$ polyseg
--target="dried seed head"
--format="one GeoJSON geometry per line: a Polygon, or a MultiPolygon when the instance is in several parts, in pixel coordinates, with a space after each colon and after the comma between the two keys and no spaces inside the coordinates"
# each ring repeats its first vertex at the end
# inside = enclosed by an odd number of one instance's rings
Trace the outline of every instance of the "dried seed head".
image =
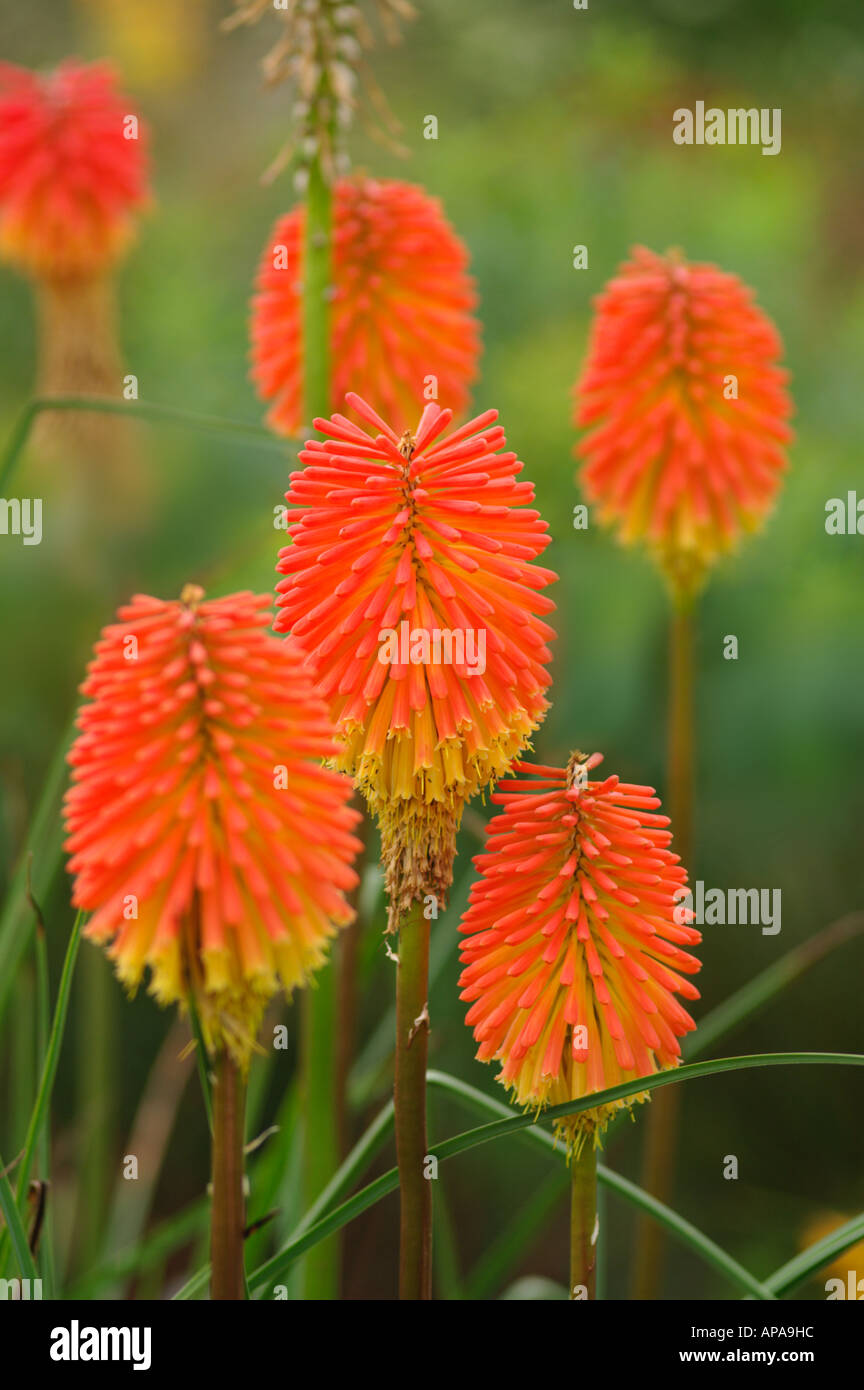
{"type": "MultiPolygon", "coordinates": [[[[302,110],[294,109],[296,127],[282,152],[264,177],[268,181],[291,160],[308,165],[311,157],[317,158],[328,181],[346,165],[345,134],[356,110],[363,49],[372,46],[373,34],[359,7],[334,0],[286,0],[285,6],[275,11],[270,0],[236,0],[236,10],[222,25],[227,30],[257,22],[266,14],[274,14],[284,27],[280,37],[262,60],[262,69],[268,86],[290,81],[303,96],[302,110]],[[310,136],[313,140],[314,156],[309,157],[310,136]]],[[[400,23],[413,18],[415,11],[405,0],[375,0],[374,9],[389,42],[398,41],[400,23]]],[[[394,147],[389,136],[396,124],[370,74],[365,72],[370,98],[382,123],[372,126],[372,134],[394,147]]]]}

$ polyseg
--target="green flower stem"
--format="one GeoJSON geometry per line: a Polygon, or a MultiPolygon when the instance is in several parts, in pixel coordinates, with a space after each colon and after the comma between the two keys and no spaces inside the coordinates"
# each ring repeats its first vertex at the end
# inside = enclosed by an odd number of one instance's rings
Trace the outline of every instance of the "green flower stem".
{"type": "Polygon", "coordinates": [[[290,441],[276,438],[263,427],[253,423],[211,416],[157,403],[130,401],[108,397],[82,395],[35,397],[25,405],[14,425],[6,447],[0,456],[0,495],[5,495],[6,487],[28,439],[35,420],[41,413],[52,410],[92,412],[123,415],[153,423],[166,423],[199,431],[233,435],[274,451],[282,452],[290,441]]]}
{"type": "MultiPolygon", "coordinates": [[[[348,1081],[348,1099],[354,1110],[361,1110],[377,1099],[383,1087],[382,1078],[388,1078],[391,1073],[395,1031],[395,1001],[382,1015],[353,1064],[348,1081]]],[[[434,991],[435,986],[458,952],[459,939],[455,927],[469,901],[470,888],[475,876],[473,867],[468,867],[457,877],[448,898],[446,917],[431,937],[429,975],[430,991],[434,991]]]]}
{"type": "Polygon", "coordinates": [[[238,1067],[227,1051],[221,1051],[214,1060],[211,1218],[211,1299],[241,1301],[245,1297],[244,1250],[245,1205],[243,1188],[244,1170],[244,1128],[245,1084],[238,1067]]]}
{"type": "Polygon", "coordinates": [[[426,1079],[429,1028],[428,1011],[428,990],[430,922],[424,917],[421,903],[415,902],[401,917],[398,940],[395,1085],[394,1092],[396,1142],[400,1192],[400,1236],[399,1295],[401,1300],[423,1300],[431,1298],[432,1263],[431,1256],[432,1192],[424,1170],[428,1153],[426,1079]]]}
{"type": "MultiPolygon", "coordinates": [[[[301,1004],[301,1092],[304,1130],[301,1167],[302,1211],[311,1206],[320,1195],[323,1183],[337,1169],[340,1159],[335,1083],[337,1063],[336,1038],[336,1002],[337,980],[332,958],[316,977],[312,986],[303,993],[301,1004]]],[[[304,1294],[307,1299],[337,1301],[340,1289],[340,1247],[338,1241],[331,1241],[316,1249],[304,1265],[304,1294]]]]}
{"type": "MultiPolygon", "coordinates": [[[[315,987],[304,992],[301,1005],[302,1014],[301,1089],[303,1099],[304,1139],[302,1170],[303,1209],[309,1208],[319,1196],[323,1184],[337,1169],[341,1160],[339,1127],[338,942],[333,949],[333,958],[316,977],[315,987]]],[[[314,418],[330,414],[330,316],[332,192],[316,159],[310,165],[304,230],[302,311],[304,424],[310,429],[314,418]]],[[[304,1264],[303,1285],[306,1299],[335,1300],[339,1298],[341,1254],[339,1241],[330,1241],[319,1247],[304,1264]]]]}
{"type": "Polygon", "coordinates": [[[330,308],[332,239],[332,191],[323,174],[318,160],[313,160],[309,170],[303,252],[303,396],[305,423],[310,428],[314,417],[328,415],[330,407],[330,308]]]}
{"type": "MultiPolygon", "coordinates": [[[[666,810],[670,817],[674,848],[691,877],[693,872],[694,695],[694,599],[677,596],[673,600],[669,650],[668,774],[666,810]]],[[[646,1119],[642,1174],[642,1188],[667,1203],[674,1189],[681,1095],[675,1090],[662,1094],[652,1105],[646,1119]]],[[[659,1296],[663,1272],[665,1237],[662,1228],[646,1215],[637,1224],[632,1297],[638,1300],[652,1300],[659,1296]]]]}
{"type": "Polygon", "coordinates": [[[692,873],[693,837],[694,721],[694,604],[692,600],[675,600],[671,620],[669,659],[668,787],[666,800],[674,838],[674,846],[685,867],[692,873]]]}
{"type": "Polygon", "coordinates": [[[597,1210],[597,1166],[596,1151],[590,1138],[583,1143],[579,1156],[572,1155],[570,1161],[571,1195],[570,1238],[570,1277],[569,1292],[571,1300],[584,1297],[592,1301],[596,1298],[597,1249],[599,1236],[597,1210]]]}

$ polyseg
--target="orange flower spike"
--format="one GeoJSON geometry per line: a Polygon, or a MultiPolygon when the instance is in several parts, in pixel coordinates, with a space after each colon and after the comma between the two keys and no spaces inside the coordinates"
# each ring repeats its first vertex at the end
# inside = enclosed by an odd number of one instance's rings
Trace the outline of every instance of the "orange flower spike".
{"type": "Polygon", "coordinates": [[[147,171],[147,132],[127,98],[117,90],[114,70],[105,63],[82,64],[70,58],[46,76],[7,64],[0,64],[0,257],[41,279],[63,280],[98,277],[117,260],[132,239],[135,215],[148,204],[147,171]]]}
{"type": "Polygon", "coordinates": [[[784,446],[791,438],[787,373],[776,364],[783,350],[778,333],[741,280],[708,264],[689,264],[676,252],[663,257],[639,246],[597,300],[587,362],[576,389],[578,425],[592,429],[577,450],[585,461],[581,476],[585,494],[624,543],[644,542],[651,548],[675,588],[687,595],[700,588],[709,565],[736,545],[742,533],[758,529],[775,503],[786,464],[784,446]]]}
{"type": "MultiPolygon", "coordinates": [[[[333,296],[331,311],[332,406],[341,401],[349,388],[378,403],[401,433],[424,407],[430,376],[437,380],[436,398],[449,400],[457,416],[466,409],[480,354],[480,329],[474,313],[477,297],[467,270],[468,252],[441,212],[440,204],[421,189],[401,182],[353,178],[338,181],[334,190],[333,237],[333,296]]],[[[274,402],[267,420],[276,431],[293,435],[302,425],[301,283],[304,210],[301,205],[277,223],[261,261],[251,323],[253,379],[263,400],[274,402]]]]}
{"type": "MultiPolygon", "coordinates": [[[[459,929],[463,933],[461,997],[472,1004],[466,1018],[479,1044],[478,1060],[501,1062],[499,1078],[521,1105],[538,1108],[564,1103],[679,1063],[679,1038],[696,1026],[674,995],[696,1000],[698,992],[686,976],[698,971],[700,962],[684,949],[702,939],[682,898],[688,875],[672,849],[668,818],[656,812],[660,804],[651,788],[621,783],[616,776],[593,782],[587,776],[603,759],[574,753],[566,770],[517,763],[518,780],[492,796],[504,808],[490,823],[486,848],[474,861],[480,873],[459,929]]],[[[597,1142],[610,1117],[620,1108],[646,1098],[646,1093],[567,1118],[560,1127],[577,1151],[587,1134],[597,1142]]]]}
{"type": "Polygon", "coordinates": [[[108,948],[122,982],[133,991],[149,966],[152,992],[163,1005],[193,996],[209,1049],[227,1046],[240,1064],[246,1066],[265,1005],[280,988],[290,992],[323,962],[329,938],[353,916],[344,895],[357,881],[351,863],[359,844],[352,832],[359,815],[348,806],[351,784],[316,761],[333,753],[332,727],[295,650],[269,636],[269,599],[246,592],[204,602],[202,590],[189,585],[178,602],[137,596],[103,632],[81,692],[91,698],[78,715],[79,734],[68,758],[74,774],[65,809],[75,906],[92,914],[84,933],[108,948]]]}
{"type": "Polygon", "coordinates": [[[466,801],[505,773],[545,714],[551,628],[542,620],[555,606],[541,591],[557,576],[533,563],[549,543],[546,524],[529,505],[534,488],[517,477],[522,468],[490,410],[443,438],[453,413],[429,403],[414,434],[398,434],[355,394],[345,399],[372,433],[340,415],[314,424],[329,438],[308,444],[299,457],[305,467],[291,476],[291,545],[280,552],[277,626],[305,650],[337,730],[338,767],[351,773],[380,821],[393,922],[410,903],[430,893],[444,901],[450,882],[456,830],[466,801]]]}

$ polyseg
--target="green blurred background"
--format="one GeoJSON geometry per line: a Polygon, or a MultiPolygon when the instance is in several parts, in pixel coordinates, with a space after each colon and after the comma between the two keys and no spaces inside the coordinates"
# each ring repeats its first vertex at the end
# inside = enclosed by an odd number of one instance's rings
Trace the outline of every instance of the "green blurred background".
{"type": "MultiPolygon", "coordinates": [[[[356,167],[416,181],[438,196],[471,251],[486,345],[475,405],[498,408],[555,538],[546,558],[558,572],[553,708],[535,743],[541,760],[562,762],[572,745],[604,751],[608,770],[664,789],[665,592],[645,557],[621,550],[598,527],[576,532],[571,390],[585,351],[592,299],[635,242],[718,263],[751,284],[784,337],[797,411],[788,483],[765,531],[715,573],[699,618],[697,856],[692,876],[713,886],[782,888],[784,925],[776,937],[749,927],[707,928],[696,1017],[831,920],[862,906],[864,538],[825,535],[825,501],[864,484],[860,370],[864,350],[864,16],[842,0],[594,0],[583,13],[564,0],[422,0],[399,48],[378,47],[369,60],[399,122],[408,157],[400,159],[358,129],[351,146],[356,167]],[[677,147],[670,138],[674,108],[705,105],[782,107],[783,153],[767,159],[755,147],[677,147]],[[722,659],[724,635],[738,635],[738,662],[722,659]],[[589,269],[572,269],[574,244],[588,245],[589,269]],[[438,141],[421,137],[428,113],[439,119],[438,141]]],[[[275,39],[273,18],[228,36],[218,30],[229,0],[148,0],[147,4],[57,0],[49,7],[0,3],[0,55],[11,62],[48,67],[66,55],[114,58],[151,129],[155,205],[119,278],[123,351],[145,400],[257,423],[263,414],[247,378],[247,310],[255,266],[273,220],[294,202],[290,176],[259,182],[287,135],[290,91],[262,89],[259,60],[275,39]]],[[[93,639],[121,601],[136,589],[171,597],[190,579],[219,592],[242,585],[269,591],[280,535],[272,521],[292,464],[287,448],[150,424],[139,427],[150,496],[106,528],[45,496],[42,546],[0,545],[2,668],[0,869],[10,872],[72,707],[93,639]]],[[[864,1209],[863,1083],[856,1072],[808,1068],[716,1077],[685,1089],[678,1208],[761,1276],[795,1253],[815,1217],[864,1209]],[[724,1155],[739,1156],[739,1180],[722,1179],[724,1155]]],[[[148,1075],[172,1022],[145,997],[127,1005],[92,947],[84,946],[55,1106],[56,1214],[73,1273],[121,1240],[129,1183],[114,1190],[148,1075]]],[[[471,1267],[529,1201],[544,1209],[522,1254],[486,1288],[495,1297],[517,1276],[565,1277],[566,1206],[549,1183],[550,1163],[515,1139],[442,1166],[439,1184],[439,1293],[457,1297],[471,1267]]],[[[791,1049],[862,1050],[862,941],[857,939],[718,1047],[720,1053],[791,1049]]],[[[434,927],[440,963],[431,999],[431,1063],[495,1094],[493,1071],[475,1062],[456,987],[455,927],[487,809],[474,806],[465,822],[451,910],[434,927]]],[[[368,920],[359,953],[358,1047],[372,1062],[355,1072],[354,1132],[387,1095],[386,1027],[393,973],[382,946],[380,894],[370,871],[363,891],[368,920]]],[[[147,1220],[157,1223],[202,1194],[207,1178],[206,1131],[194,1077],[182,1096],[147,1220]]],[[[34,322],[29,285],[4,268],[0,274],[0,426],[6,436],[33,387],[34,322]]],[[[349,1297],[393,1297],[397,1210],[393,1197],[352,1225],[346,1240],[345,1291],[349,1297]]],[[[607,1203],[607,1294],[623,1298],[629,1289],[632,1217],[616,1198],[607,1203]]],[[[668,1262],[667,1297],[731,1297],[728,1285],[675,1247],[668,1262]]],[[[2,1153],[20,1147],[15,1026],[4,1036],[2,1153]]],[[[195,1264],[190,1244],[145,1277],[110,1291],[165,1292],[195,1264]]],[[[46,904],[52,970],[58,970],[70,918],[62,881],[46,904]]],[[[269,1123],[294,1072],[294,1045],[268,1073],[259,1123],[269,1123]]],[[[637,1179],[640,1124],[621,1128],[605,1161],[637,1179]]],[[[434,1101],[432,1138],[469,1126],[469,1114],[434,1101]]],[[[272,1238],[291,1229],[295,1194],[289,1170],[272,1238]]],[[[32,453],[24,458],[13,492],[31,496],[32,453]]],[[[15,985],[16,1000],[28,998],[30,962],[15,985]]],[[[801,1295],[825,1296],[816,1280],[801,1295]]]]}

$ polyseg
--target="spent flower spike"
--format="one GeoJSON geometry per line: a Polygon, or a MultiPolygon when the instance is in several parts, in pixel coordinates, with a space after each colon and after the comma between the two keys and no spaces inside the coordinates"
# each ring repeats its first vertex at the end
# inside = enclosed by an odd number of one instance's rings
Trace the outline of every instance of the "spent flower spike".
{"type": "MultiPolygon", "coordinates": [[[[307,186],[310,164],[317,162],[327,183],[349,166],[345,135],[353,123],[360,102],[361,68],[378,122],[371,124],[371,133],[398,153],[406,153],[393,139],[397,123],[363,59],[363,50],[373,46],[373,35],[360,4],[341,0],[283,0],[275,7],[272,0],[235,0],[235,11],[222,22],[225,30],[258,23],[265,15],[280,21],[280,37],[261,62],[265,80],[270,86],[290,82],[294,88],[293,134],[263,178],[268,183],[292,161],[296,164],[295,183],[301,191],[307,186]]],[[[388,42],[398,42],[401,24],[416,17],[409,0],[376,0],[373,7],[388,42]]]]}
{"type": "Polygon", "coordinates": [[[85,935],[108,948],[122,982],[133,991],[149,966],[152,992],[161,1004],[193,998],[209,1049],[225,1048],[245,1067],[265,1004],[281,988],[289,992],[322,964],[330,937],[353,916],[344,896],[357,883],[352,861],[359,844],[352,832],[359,815],[348,805],[350,782],[318,764],[334,747],[325,708],[295,650],[269,635],[270,599],[245,592],[210,600],[190,584],[177,602],[137,595],[102,633],[81,692],[90,698],[77,717],[80,731],[69,756],[73,776],[65,809],[75,906],[92,914],[85,935]]]}
{"type": "MultiPolygon", "coordinates": [[[[501,1062],[499,1078],[520,1105],[540,1108],[576,1099],[677,1064],[681,1055],[678,1039],[696,1026],[675,996],[700,997],[687,976],[699,970],[699,961],[684,948],[700,941],[690,910],[678,905],[688,877],[671,845],[668,817],[658,813],[660,802],[650,787],[623,783],[614,775],[597,782],[588,778],[603,756],[575,754],[566,769],[517,763],[515,782],[507,782],[491,798],[503,808],[490,824],[486,848],[474,861],[480,873],[459,929],[463,935],[461,997],[472,1004],[466,1018],[479,1044],[478,1060],[501,1062]]],[[[597,1141],[615,1111],[647,1096],[641,1095],[580,1113],[560,1123],[569,1144],[578,1150],[587,1135],[597,1141]]]]}
{"type": "Polygon", "coordinates": [[[427,892],[445,899],[451,878],[455,834],[465,802],[500,777],[527,743],[546,711],[548,641],[555,632],[542,620],[555,606],[541,591],[557,577],[534,563],[549,543],[546,524],[532,506],[533,486],[517,477],[522,469],[491,409],[447,435],[453,412],[428,403],[414,433],[399,434],[357,395],[345,399],[367,429],[338,414],[314,423],[328,438],[306,444],[288,494],[291,544],[280,552],[277,627],[306,653],[337,730],[338,768],[350,772],[380,821],[392,919],[427,892]],[[445,659],[382,661],[382,639],[405,623],[410,633],[482,633],[487,655],[484,673],[445,659]]]}

